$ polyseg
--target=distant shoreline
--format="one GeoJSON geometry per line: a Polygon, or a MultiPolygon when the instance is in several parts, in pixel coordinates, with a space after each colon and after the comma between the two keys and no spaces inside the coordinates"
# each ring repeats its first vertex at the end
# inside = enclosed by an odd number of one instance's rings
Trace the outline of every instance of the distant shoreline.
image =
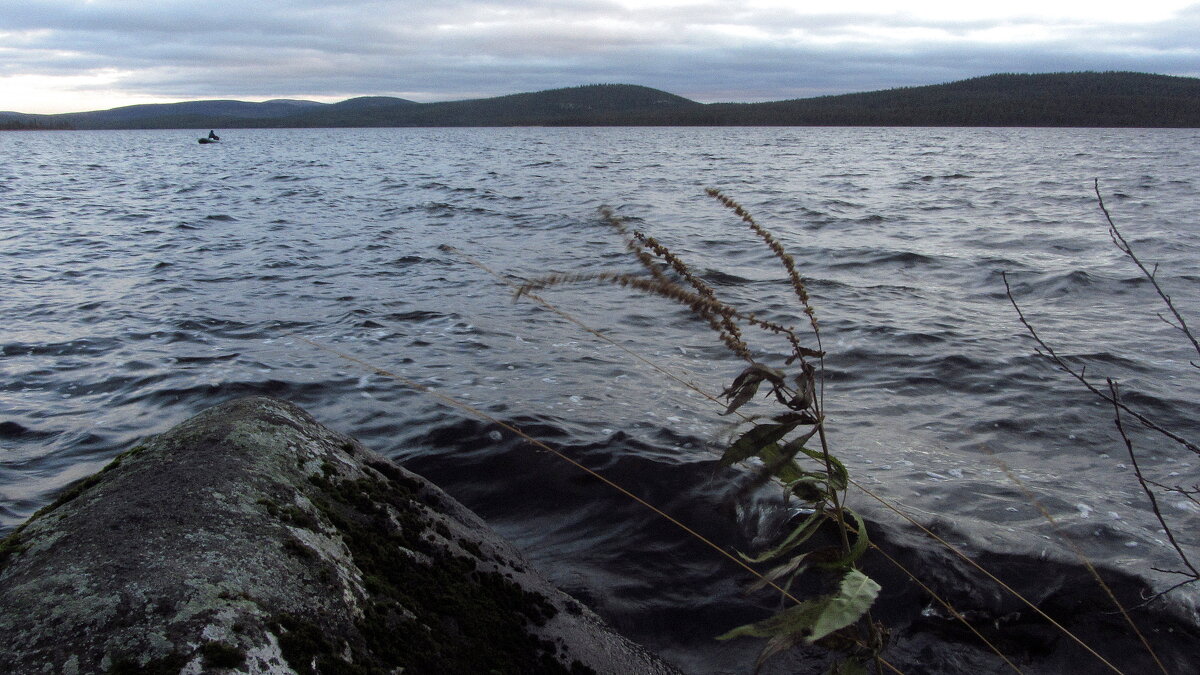
{"type": "MultiPolygon", "coordinates": [[[[698,124],[687,125],[673,124],[606,124],[542,125],[531,124],[527,125],[419,125],[365,126],[289,127],[247,127],[225,126],[219,128],[230,131],[271,131],[290,130],[305,131],[328,130],[373,129],[547,129],[555,128],[594,129],[658,128],[669,129],[717,129],[726,128],[743,129],[766,128],[795,129],[957,129],[1024,129],[1179,130],[1196,129],[1200,126],[1158,126],[1044,125],[992,125],[848,124],[698,124]]],[[[107,131],[173,131],[202,133],[209,127],[132,127],[119,129],[73,128],[0,128],[0,132],[84,132],[107,131]]]]}
{"type": "Polygon", "coordinates": [[[793,127],[1074,128],[1200,128],[1200,79],[1129,72],[1081,72],[1041,74],[999,74],[937,85],[759,103],[701,103],[649,87],[621,84],[591,85],[473,100],[424,103],[389,97],[359,97],[333,104],[281,99],[258,103],[224,100],[128,106],[109,110],[49,115],[0,112],[0,130],[49,129],[98,130],[108,129],[395,128],[514,127],[753,127],[770,126],[793,127]]]}

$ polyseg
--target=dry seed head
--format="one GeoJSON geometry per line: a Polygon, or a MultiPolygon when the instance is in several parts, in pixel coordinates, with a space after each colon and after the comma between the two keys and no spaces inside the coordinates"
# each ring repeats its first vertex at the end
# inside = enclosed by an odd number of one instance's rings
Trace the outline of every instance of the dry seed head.
{"type": "MultiPolygon", "coordinates": [[[[632,230],[609,207],[601,207],[600,212],[603,221],[619,233],[625,240],[627,248],[651,275],[650,279],[624,274],[606,272],[592,273],[563,273],[550,275],[528,282],[516,291],[517,298],[532,291],[559,285],[589,281],[613,284],[670,299],[683,305],[709,325],[731,352],[748,361],[754,363],[739,325],[741,321],[786,338],[792,347],[791,363],[798,359],[803,363],[806,357],[823,357],[817,332],[818,349],[809,349],[802,345],[794,329],[741,312],[718,299],[711,287],[693,275],[687,265],[665,245],[637,230],[632,230]],[[695,290],[690,291],[666,276],[658,260],[662,260],[695,290]]],[[[707,193],[738,214],[767,245],[787,269],[794,289],[814,330],[817,331],[817,322],[804,285],[796,269],[794,260],[774,237],[757,223],[741,205],[711,187],[707,193]]]]}
{"type": "MultiPolygon", "coordinates": [[[[722,304],[709,286],[700,279],[692,275],[687,265],[666,246],[654,238],[645,235],[639,231],[634,231],[633,235],[656,255],[668,262],[674,271],[678,274],[702,296],[716,303],[722,304]]],[[[722,314],[719,323],[711,317],[710,310],[693,308],[694,313],[705,319],[732,351],[743,358],[749,358],[741,330],[728,314],[722,314]]]]}
{"type": "Polygon", "coordinates": [[[788,274],[794,292],[804,308],[804,313],[810,317],[810,322],[814,331],[819,334],[819,328],[815,318],[815,311],[811,306],[806,287],[796,268],[794,259],[786,252],[782,245],[766,229],[759,225],[747,211],[739,203],[725,195],[715,188],[707,188],[706,193],[737,214],[768,246],[773,253],[783,264],[788,274]]]}
{"type": "Polygon", "coordinates": [[[675,272],[712,304],[688,304],[690,310],[699,317],[705,320],[732,352],[745,359],[750,360],[747,346],[742,337],[740,329],[732,319],[733,310],[724,311],[718,307],[721,303],[710,288],[691,273],[686,263],[672,253],[667,246],[637,230],[630,232],[623,222],[608,207],[601,207],[601,214],[605,221],[625,237],[627,247],[655,279],[665,284],[672,284],[646,250],[668,263],[675,272]]]}
{"type": "Polygon", "coordinates": [[[631,234],[624,221],[612,211],[611,207],[603,206],[599,210],[603,221],[617,231],[625,241],[626,247],[635,257],[642,266],[656,279],[667,280],[662,270],[651,255],[645,251],[645,247],[639,232],[635,231],[631,234]]]}

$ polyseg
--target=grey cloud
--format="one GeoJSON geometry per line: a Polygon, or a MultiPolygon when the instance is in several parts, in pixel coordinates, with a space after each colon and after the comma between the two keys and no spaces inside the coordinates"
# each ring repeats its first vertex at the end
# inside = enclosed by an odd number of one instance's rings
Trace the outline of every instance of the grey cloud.
{"type": "Polygon", "coordinates": [[[234,97],[404,95],[435,101],[596,82],[626,82],[657,87],[699,100],[768,100],[941,82],[995,72],[1128,69],[1183,74],[1200,73],[1200,53],[1192,36],[1200,33],[1200,5],[1164,23],[1130,27],[1075,21],[933,22],[904,15],[832,14],[812,17],[793,12],[741,10],[715,4],[630,11],[603,0],[512,2],[461,0],[449,3],[300,0],[251,3],[239,1],[80,4],[33,0],[0,14],[0,74],[75,74],[108,68],[128,73],[118,85],[131,93],[184,98],[234,97]],[[946,37],[923,43],[873,43],[858,39],[829,44],[818,40],[860,35],[862,28],[929,28],[946,37]],[[1046,39],[1014,45],[968,42],[963,37],[994,26],[1050,32],[1046,39]],[[731,37],[721,27],[729,24],[756,29],[770,39],[731,37]],[[813,39],[790,39],[794,33],[813,39]]]}

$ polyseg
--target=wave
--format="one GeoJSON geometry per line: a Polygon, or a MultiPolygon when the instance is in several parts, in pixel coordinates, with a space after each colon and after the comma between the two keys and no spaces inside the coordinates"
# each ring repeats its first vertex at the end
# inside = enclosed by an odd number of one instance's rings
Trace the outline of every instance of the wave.
{"type": "Polygon", "coordinates": [[[751,279],[717,269],[707,268],[701,271],[700,276],[704,281],[717,286],[738,286],[753,283],[751,279]]]}
{"type": "Polygon", "coordinates": [[[10,343],[0,346],[0,352],[5,356],[64,356],[97,355],[107,354],[121,344],[118,339],[110,337],[85,337],[65,342],[10,343]]]}
{"type": "Polygon", "coordinates": [[[850,249],[836,253],[839,260],[826,265],[833,269],[857,267],[888,265],[896,265],[908,267],[915,266],[933,266],[942,264],[941,258],[910,251],[881,250],[873,249],[850,249]]]}
{"type": "Polygon", "coordinates": [[[44,441],[57,435],[57,433],[32,429],[21,424],[10,420],[0,421],[0,437],[9,440],[44,441]]]}

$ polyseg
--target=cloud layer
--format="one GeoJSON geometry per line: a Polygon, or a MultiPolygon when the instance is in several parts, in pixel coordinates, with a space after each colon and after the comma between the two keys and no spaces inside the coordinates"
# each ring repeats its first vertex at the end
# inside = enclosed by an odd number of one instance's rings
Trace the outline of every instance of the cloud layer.
{"type": "Polygon", "coordinates": [[[618,0],[575,0],[403,2],[367,0],[264,0],[257,2],[170,0],[25,0],[0,12],[0,110],[58,112],[153,100],[297,97],[333,100],[364,94],[385,94],[426,101],[477,97],[597,82],[645,84],[706,102],[770,100],[942,82],[997,72],[1128,70],[1200,76],[1200,5],[1156,0],[1106,9],[1082,4],[1011,0],[1002,8],[921,2],[903,4],[842,0],[834,11],[797,8],[793,2],[753,1],[732,5],[701,1],[625,2],[618,0]]]}

